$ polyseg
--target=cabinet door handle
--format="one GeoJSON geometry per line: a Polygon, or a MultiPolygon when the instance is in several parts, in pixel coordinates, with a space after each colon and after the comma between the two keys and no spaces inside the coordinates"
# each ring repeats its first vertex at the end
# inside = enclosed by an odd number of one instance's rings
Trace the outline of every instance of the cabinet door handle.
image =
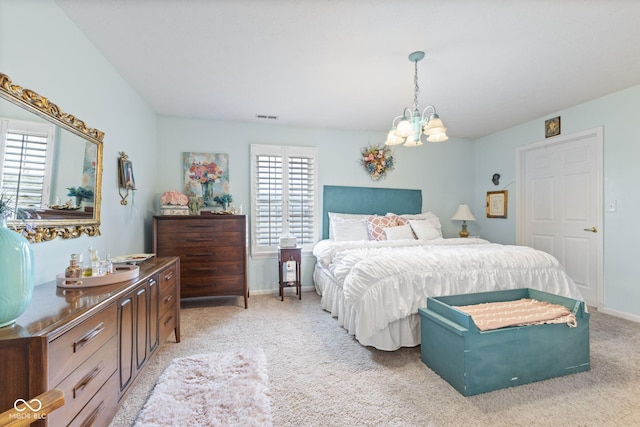
{"type": "Polygon", "coordinates": [[[170,302],[173,298],[173,295],[171,295],[167,296],[164,300],[164,304],[166,304],[170,302]]]}
{"type": "Polygon", "coordinates": [[[163,280],[166,281],[168,281],[172,279],[174,274],[173,273],[172,271],[171,273],[167,274],[164,278],[163,280]]]}
{"type": "Polygon", "coordinates": [[[76,385],[73,389],[73,398],[77,398],[80,392],[99,374],[102,369],[103,368],[99,365],[89,373],[82,378],[80,382],[76,384],[76,385]]]}
{"type": "Polygon", "coordinates": [[[105,328],[104,323],[101,322],[98,326],[82,337],[78,341],[74,342],[73,347],[73,351],[74,353],[81,349],[85,345],[97,337],[105,328]]]}
{"type": "Polygon", "coordinates": [[[94,425],[98,415],[100,413],[104,406],[104,401],[101,401],[97,408],[95,408],[83,422],[80,427],[90,427],[94,425]]]}

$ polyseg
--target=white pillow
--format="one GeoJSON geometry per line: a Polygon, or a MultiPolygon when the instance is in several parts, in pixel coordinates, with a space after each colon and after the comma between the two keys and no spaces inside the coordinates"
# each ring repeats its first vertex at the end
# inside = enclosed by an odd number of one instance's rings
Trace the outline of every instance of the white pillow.
{"type": "Polygon", "coordinates": [[[436,229],[432,222],[427,220],[408,220],[411,228],[419,240],[431,240],[436,239],[442,237],[440,230],[436,229]]]}
{"type": "Polygon", "coordinates": [[[394,227],[384,228],[385,235],[387,240],[396,240],[409,239],[416,240],[410,224],[403,225],[394,227]]]}
{"type": "Polygon", "coordinates": [[[442,237],[441,224],[438,216],[431,212],[425,212],[420,214],[401,214],[399,215],[391,213],[387,213],[387,215],[394,215],[398,216],[398,223],[408,222],[412,220],[420,220],[427,221],[432,224],[437,231],[439,235],[438,237],[442,237]]]}
{"type": "Polygon", "coordinates": [[[329,225],[329,238],[335,241],[368,240],[368,235],[366,219],[369,215],[353,214],[347,214],[328,212],[330,222],[329,225]]]}

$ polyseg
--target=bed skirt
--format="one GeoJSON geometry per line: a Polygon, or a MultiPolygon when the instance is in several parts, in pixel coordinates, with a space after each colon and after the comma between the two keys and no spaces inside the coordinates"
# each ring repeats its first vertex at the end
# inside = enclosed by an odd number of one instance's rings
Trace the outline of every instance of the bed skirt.
{"type": "Polygon", "coordinates": [[[320,265],[316,264],[313,275],[314,284],[316,291],[321,297],[321,308],[337,319],[338,325],[346,329],[349,334],[354,336],[359,343],[365,346],[371,346],[377,349],[387,351],[393,351],[403,347],[414,347],[421,344],[420,315],[416,313],[390,323],[385,329],[381,330],[370,336],[366,337],[359,335],[356,327],[358,314],[355,308],[344,300],[343,290],[320,265]]]}

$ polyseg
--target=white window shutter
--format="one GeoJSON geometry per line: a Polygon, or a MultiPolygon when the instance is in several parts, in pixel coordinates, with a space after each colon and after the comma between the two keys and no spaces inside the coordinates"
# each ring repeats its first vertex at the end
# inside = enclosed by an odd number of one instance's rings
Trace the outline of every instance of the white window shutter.
{"type": "Polygon", "coordinates": [[[51,176],[51,164],[54,142],[54,133],[52,125],[9,120],[2,119],[0,125],[0,167],[1,185],[0,192],[12,200],[14,209],[26,209],[33,210],[45,207],[49,202],[49,195],[51,176]]]}
{"type": "Polygon", "coordinates": [[[258,145],[251,145],[252,174],[252,255],[270,254],[275,253],[281,236],[290,234],[297,238],[298,246],[309,250],[317,240],[319,219],[317,211],[317,152],[316,148],[258,145]]]}

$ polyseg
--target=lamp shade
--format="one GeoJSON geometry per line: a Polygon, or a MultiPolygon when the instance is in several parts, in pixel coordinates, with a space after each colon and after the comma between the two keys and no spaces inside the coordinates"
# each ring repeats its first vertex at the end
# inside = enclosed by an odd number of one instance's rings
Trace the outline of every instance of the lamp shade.
{"type": "Polygon", "coordinates": [[[423,145],[423,142],[419,139],[416,140],[414,135],[413,134],[409,136],[408,136],[405,141],[404,146],[409,147],[417,147],[423,145]]]}
{"type": "Polygon", "coordinates": [[[467,204],[460,204],[457,209],[455,213],[451,219],[453,220],[474,221],[475,219],[470,210],[467,204]]]}
{"type": "Polygon", "coordinates": [[[388,134],[387,139],[385,142],[385,145],[398,145],[403,143],[405,139],[396,135],[395,136],[396,127],[392,128],[388,134]]]}
{"type": "Polygon", "coordinates": [[[404,118],[398,123],[395,131],[395,135],[400,137],[405,138],[411,135],[413,135],[414,131],[412,124],[406,117],[402,117],[404,118]]]}
{"type": "Polygon", "coordinates": [[[427,137],[427,141],[432,142],[443,142],[447,140],[448,140],[448,135],[447,137],[446,133],[441,133],[439,134],[430,135],[427,137]]]}
{"type": "Polygon", "coordinates": [[[444,127],[443,123],[437,114],[434,113],[430,115],[429,120],[424,129],[424,134],[430,135],[442,133],[446,132],[446,127],[444,127]]]}

